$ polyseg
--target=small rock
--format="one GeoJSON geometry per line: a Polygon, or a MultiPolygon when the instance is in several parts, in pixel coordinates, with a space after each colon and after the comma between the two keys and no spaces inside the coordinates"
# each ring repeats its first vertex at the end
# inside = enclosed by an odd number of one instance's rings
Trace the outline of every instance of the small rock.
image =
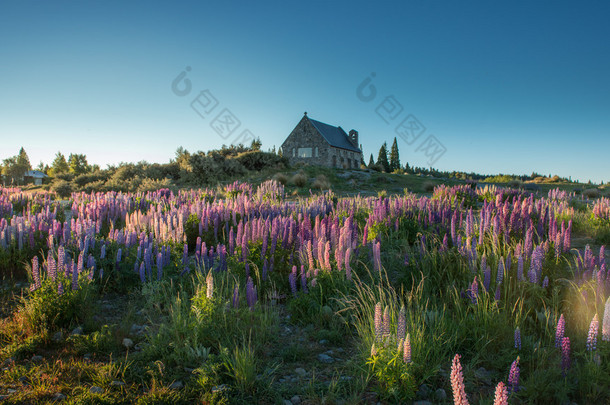
{"type": "Polygon", "coordinates": [[[55,333],[52,338],[53,341],[58,342],[62,340],[63,338],[63,332],[61,331],[59,331],[55,333]]]}
{"type": "Polygon", "coordinates": [[[337,352],[342,353],[344,352],[344,349],[340,347],[336,349],[337,352]]]}
{"type": "Polygon", "coordinates": [[[124,386],[125,384],[126,383],[119,381],[116,380],[112,381],[110,385],[113,386],[124,386]]]}
{"type": "Polygon", "coordinates": [[[99,394],[103,393],[103,389],[97,386],[92,386],[89,391],[93,394],[99,394]]]}
{"type": "Polygon", "coordinates": [[[328,344],[328,340],[324,339],[320,340],[319,343],[320,345],[324,345],[328,344]]]}
{"type": "Polygon", "coordinates": [[[480,368],[476,370],[474,374],[477,379],[487,385],[491,385],[492,384],[490,372],[485,369],[484,367],[480,367],[480,368]]]}
{"type": "Polygon", "coordinates": [[[141,326],[136,324],[132,324],[131,329],[130,327],[130,332],[132,335],[136,335],[142,332],[143,326],[141,326]]]}
{"type": "Polygon", "coordinates": [[[9,388],[8,390],[7,388],[7,393],[10,394],[16,393],[17,391],[18,390],[14,389],[9,388]]]}
{"type": "Polygon", "coordinates": [[[286,400],[283,401],[283,404],[286,405],[292,405],[292,402],[291,401],[286,399],[286,400]]]}
{"type": "Polygon", "coordinates": [[[185,367],[183,368],[185,372],[191,374],[193,373],[194,369],[187,367],[185,367]]]}
{"type": "Polygon", "coordinates": [[[277,381],[280,383],[284,383],[285,381],[285,379],[283,378],[281,378],[277,381]]]}
{"type": "Polygon", "coordinates": [[[334,355],[334,354],[333,350],[328,350],[325,352],[323,353],[326,354],[330,356],[334,355]]]}
{"type": "Polygon", "coordinates": [[[294,395],[291,399],[290,401],[292,405],[297,405],[301,403],[301,399],[299,395],[294,395]]]}
{"type": "Polygon", "coordinates": [[[324,363],[329,364],[334,362],[334,359],[326,354],[319,354],[318,357],[317,357],[320,362],[324,363]]]}
{"type": "Polygon", "coordinates": [[[447,397],[447,395],[446,391],[442,388],[438,388],[435,392],[435,398],[439,401],[445,401],[447,397]]]}
{"type": "Polygon", "coordinates": [[[72,335],[76,336],[84,334],[83,333],[83,327],[81,326],[77,326],[79,327],[74,328],[70,335],[72,335]]]}
{"type": "Polygon", "coordinates": [[[34,355],[31,360],[32,362],[37,363],[42,361],[43,360],[43,356],[39,355],[34,355]]]}
{"type": "Polygon", "coordinates": [[[182,381],[178,381],[180,380],[174,382],[168,387],[171,389],[177,390],[183,388],[184,385],[183,385],[182,381]]]}
{"type": "Polygon", "coordinates": [[[306,370],[300,367],[295,369],[295,373],[300,377],[305,377],[307,374],[306,370]]]}
{"type": "Polygon", "coordinates": [[[132,347],[134,343],[133,342],[132,340],[128,338],[124,338],[122,342],[122,345],[128,349],[132,347]]]}
{"type": "Polygon", "coordinates": [[[430,387],[426,384],[422,384],[417,392],[417,398],[422,399],[427,399],[430,395],[431,391],[430,387]]]}
{"type": "Polygon", "coordinates": [[[53,394],[53,400],[56,401],[62,401],[66,399],[66,395],[60,392],[53,394]]]}

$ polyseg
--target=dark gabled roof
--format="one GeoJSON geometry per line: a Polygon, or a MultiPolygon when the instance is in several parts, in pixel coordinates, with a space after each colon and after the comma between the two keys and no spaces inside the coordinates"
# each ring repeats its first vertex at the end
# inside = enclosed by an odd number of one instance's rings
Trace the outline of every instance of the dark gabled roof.
{"type": "Polygon", "coordinates": [[[308,118],[314,126],[331,146],[344,149],[353,151],[361,154],[361,150],[353,145],[350,141],[348,136],[345,132],[341,127],[336,127],[308,118]]]}

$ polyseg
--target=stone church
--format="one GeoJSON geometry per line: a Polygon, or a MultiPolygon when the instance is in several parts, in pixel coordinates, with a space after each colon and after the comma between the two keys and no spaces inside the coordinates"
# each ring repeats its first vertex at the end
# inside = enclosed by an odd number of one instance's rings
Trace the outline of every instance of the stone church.
{"type": "Polygon", "coordinates": [[[362,161],[362,152],[358,145],[358,132],[352,129],[347,134],[340,126],[336,127],[309,118],[306,111],[303,117],[281,146],[283,156],[287,158],[291,164],[299,163],[336,168],[359,168],[362,161]]]}

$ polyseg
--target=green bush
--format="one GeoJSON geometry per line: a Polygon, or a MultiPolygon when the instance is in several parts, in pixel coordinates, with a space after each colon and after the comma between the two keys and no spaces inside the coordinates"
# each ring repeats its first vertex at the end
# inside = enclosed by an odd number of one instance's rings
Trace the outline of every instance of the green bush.
{"type": "Polygon", "coordinates": [[[72,186],[68,181],[59,179],[61,180],[56,180],[52,183],[51,187],[51,191],[57,193],[60,197],[65,198],[69,197],[71,194],[73,190],[72,191],[72,186]]]}

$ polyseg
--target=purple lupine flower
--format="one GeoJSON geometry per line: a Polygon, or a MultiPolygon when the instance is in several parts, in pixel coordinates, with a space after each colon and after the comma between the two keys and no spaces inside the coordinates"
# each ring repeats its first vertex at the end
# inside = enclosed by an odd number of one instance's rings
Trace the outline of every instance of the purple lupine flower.
{"type": "Polygon", "coordinates": [[[58,287],[58,295],[63,295],[64,291],[63,282],[59,282],[58,287]]]}
{"type": "Polygon", "coordinates": [[[466,395],[464,382],[463,380],[462,367],[460,363],[460,355],[456,354],[454,358],[452,363],[451,374],[451,382],[453,394],[454,402],[455,405],[468,405],[469,403],[466,395]]]}
{"type": "Polygon", "coordinates": [[[561,345],[562,358],[562,362],[561,364],[562,368],[562,372],[564,376],[566,375],[568,370],[570,367],[570,338],[568,337],[563,337],[561,345]]]}
{"type": "Polygon", "coordinates": [[[144,261],[143,263],[142,261],[139,268],[139,273],[142,284],[146,282],[146,269],[144,261]]]}
{"type": "Polygon", "coordinates": [[[605,304],[603,321],[602,326],[602,341],[610,342],[610,298],[609,296],[605,304]]]}
{"type": "Polygon", "coordinates": [[[401,341],[401,340],[405,339],[406,329],[406,313],[404,305],[403,305],[400,310],[399,312],[397,324],[397,340],[401,341]]]}
{"type": "Polygon", "coordinates": [[[38,289],[41,285],[40,276],[40,272],[38,258],[36,255],[32,260],[32,275],[34,283],[34,289],[38,289]]]}
{"type": "Polygon", "coordinates": [[[256,302],[256,290],[253,284],[252,278],[250,277],[249,276],[247,281],[246,288],[246,295],[247,303],[251,311],[254,310],[254,306],[256,302]]]}
{"type": "Polygon", "coordinates": [[[386,342],[390,335],[390,317],[389,306],[386,306],[383,313],[382,330],[382,336],[385,342],[386,342]]]}
{"type": "Polygon", "coordinates": [[[163,271],[163,253],[161,252],[160,251],[157,255],[157,279],[160,280],[161,280],[163,271]]]}
{"type": "Polygon", "coordinates": [[[495,391],[495,396],[493,405],[508,405],[508,395],[507,388],[503,382],[502,381],[498,383],[498,384],[495,391]]]}
{"type": "Polygon", "coordinates": [[[376,342],[381,340],[382,332],[382,305],[379,301],[375,306],[374,315],[374,326],[375,338],[376,342]]]}
{"type": "Polygon", "coordinates": [[[476,305],[478,301],[478,282],[476,274],[470,288],[470,298],[472,303],[476,305]]]}
{"type": "Polygon", "coordinates": [[[491,280],[491,268],[488,266],[486,266],[484,270],[484,278],[483,285],[485,289],[485,291],[489,291],[491,280]]]}
{"type": "Polygon", "coordinates": [[[345,260],[344,258],[345,264],[345,268],[346,278],[347,280],[351,280],[351,267],[350,263],[351,259],[352,249],[351,247],[348,247],[345,253],[345,260]]]}
{"type": "Polygon", "coordinates": [[[546,277],[543,279],[542,287],[546,289],[548,287],[549,283],[549,281],[548,276],[544,276],[546,277]]]}
{"type": "Polygon", "coordinates": [[[297,270],[296,265],[292,267],[292,270],[289,275],[289,283],[291,291],[294,296],[296,296],[297,292],[297,270]]]}
{"type": "Polygon", "coordinates": [[[563,314],[561,314],[556,326],[555,347],[560,347],[565,331],[565,319],[563,314]]]}
{"type": "Polygon", "coordinates": [[[232,302],[234,308],[237,309],[239,305],[239,286],[236,284],[234,288],[232,302]]]}
{"type": "Polygon", "coordinates": [[[523,273],[524,269],[524,261],[522,256],[520,254],[518,258],[518,263],[517,278],[520,282],[521,281],[524,279],[523,273]]]}
{"type": "Polygon", "coordinates": [[[182,262],[183,266],[186,266],[188,263],[188,244],[184,244],[182,262]]]}
{"type": "Polygon", "coordinates": [[[597,340],[599,328],[599,323],[597,314],[595,314],[590,324],[587,338],[586,347],[588,351],[595,351],[597,346],[597,340]]]}
{"type": "Polygon", "coordinates": [[[407,364],[411,363],[412,359],[411,358],[411,343],[410,334],[407,334],[405,339],[403,343],[403,361],[406,365],[407,364]]]}
{"type": "Polygon", "coordinates": [[[516,327],[514,334],[514,347],[519,350],[521,350],[521,335],[520,328],[518,327],[516,327]]]}
{"type": "Polygon", "coordinates": [[[503,257],[500,257],[498,264],[496,285],[500,285],[503,281],[504,275],[504,261],[503,257]]]}
{"type": "Polygon", "coordinates": [[[53,281],[55,281],[57,276],[56,265],[55,259],[52,257],[50,251],[47,260],[47,272],[50,277],[53,281]]]}
{"type": "Polygon", "coordinates": [[[501,298],[501,289],[499,284],[496,288],[495,295],[494,297],[496,301],[499,301],[501,298]]]}
{"type": "Polygon", "coordinates": [[[520,373],[519,364],[520,357],[519,359],[519,355],[516,359],[511,365],[508,378],[509,389],[510,393],[515,392],[519,389],[518,384],[519,386],[519,377],[520,373]]]}
{"type": "Polygon", "coordinates": [[[206,288],[207,286],[206,292],[206,296],[209,300],[210,299],[213,297],[213,277],[211,269],[208,273],[208,274],[206,277],[206,288]]]}

